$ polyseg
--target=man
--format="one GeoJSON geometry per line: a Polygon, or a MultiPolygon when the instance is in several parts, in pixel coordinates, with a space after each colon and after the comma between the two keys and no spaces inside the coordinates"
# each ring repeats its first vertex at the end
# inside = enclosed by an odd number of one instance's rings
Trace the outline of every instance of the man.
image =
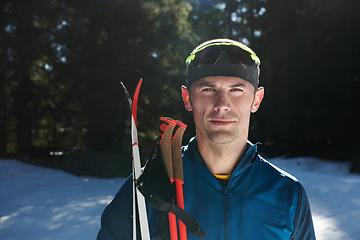
{"type": "MultiPolygon", "coordinates": [[[[196,127],[196,135],[182,151],[184,178],[184,194],[185,210],[195,218],[206,233],[205,239],[244,239],[248,240],[271,239],[297,239],[306,240],[315,239],[311,213],[306,193],[298,180],[264,160],[257,152],[257,146],[247,141],[248,135],[250,115],[258,110],[264,95],[264,88],[258,86],[260,60],[250,48],[238,42],[226,39],[216,39],[199,45],[186,60],[187,68],[187,87],[182,86],[182,95],[186,109],[193,112],[193,116],[196,127]]],[[[132,186],[130,178],[120,190],[112,202],[105,210],[102,217],[102,226],[97,239],[132,239],[132,186]]],[[[148,216],[151,239],[159,239],[158,211],[148,205],[148,216]]],[[[197,237],[189,233],[187,239],[197,239],[197,237]]]]}

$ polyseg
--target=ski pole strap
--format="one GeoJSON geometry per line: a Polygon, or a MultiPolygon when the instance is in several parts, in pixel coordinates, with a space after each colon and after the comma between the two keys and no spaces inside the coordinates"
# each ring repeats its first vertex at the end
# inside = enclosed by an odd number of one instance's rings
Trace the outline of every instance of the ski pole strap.
{"type": "Polygon", "coordinates": [[[135,184],[145,198],[148,203],[155,208],[161,211],[169,213],[170,212],[177,216],[186,226],[189,231],[194,234],[200,238],[203,238],[205,235],[204,231],[201,230],[199,225],[195,219],[188,213],[183,209],[173,204],[173,201],[175,197],[175,190],[169,178],[162,156],[159,145],[160,137],[155,140],[151,149],[149,160],[147,162],[145,168],[135,184]],[[157,148],[157,156],[153,158],[155,148],[157,148]]]}
{"type": "Polygon", "coordinates": [[[197,221],[188,213],[183,209],[179,207],[176,205],[166,202],[162,202],[158,207],[157,209],[164,212],[170,212],[177,216],[186,226],[189,231],[201,239],[205,237],[205,233],[200,227],[197,221]]]}

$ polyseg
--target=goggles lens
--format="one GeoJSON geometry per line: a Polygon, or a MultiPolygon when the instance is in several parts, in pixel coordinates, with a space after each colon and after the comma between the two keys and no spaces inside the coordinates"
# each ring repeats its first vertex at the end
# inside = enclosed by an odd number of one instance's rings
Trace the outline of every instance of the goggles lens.
{"type": "Polygon", "coordinates": [[[225,53],[228,59],[231,64],[245,64],[249,66],[257,65],[256,66],[260,65],[260,60],[253,51],[245,46],[239,45],[232,43],[228,43],[221,42],[217,43],[212,43],[194,51],[186,60],[186,64],[190,67],[195,67],[199,66],[203,64],[216,64],[217,61],[221,53],[225,53]]]}

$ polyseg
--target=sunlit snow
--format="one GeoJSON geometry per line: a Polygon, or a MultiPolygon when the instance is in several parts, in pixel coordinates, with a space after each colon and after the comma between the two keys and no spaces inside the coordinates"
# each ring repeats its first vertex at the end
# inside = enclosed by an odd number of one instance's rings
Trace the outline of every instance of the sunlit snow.
{"type": "MultiPolygon", "coordinates": [[[[11,160],[0,160],[0,240],[54,240],[73,239],[82,240],[95,239],[100,226],[100,220],[102,211],[112,199],[124,181],[124,179],[101,179],[90,177],[79,177],[57,170],[38,167],[11,160]]],[[[360,239],[360,175],[348,174],[348,165],[344,163],[328,162],[312,158],[297,158],[288,160],[278,159],[272,159],[272,163],[295,176],[301,181],[307,192],[311,204],[317,240],[355,240],[360,239]]]]}

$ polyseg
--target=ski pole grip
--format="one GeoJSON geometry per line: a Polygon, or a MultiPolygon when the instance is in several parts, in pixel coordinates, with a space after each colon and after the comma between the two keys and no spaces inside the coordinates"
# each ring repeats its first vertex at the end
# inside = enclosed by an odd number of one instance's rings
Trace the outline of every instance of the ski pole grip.
{"type": "Polygon", "coordinates": [[[187,126],[187,125],[179,121],[173,119],[173,123],[175,123],[175,127],[173,131],[172,142],[171,146],[172,156],[174,176],[174,178],[180,179],[182,183],[184,181],[183,177],[182,156],[182,151],[181,149],[182,145],[182,141],[183,135],[187,126]]]}
{"type": "Polygon", "coordinates": [[[159,143],[160,149],[165,166],[170,179],[171,179],[172,182],[174,179],[173,165],[172,158],[171,145],[172,133],[174,129],[175,125],[175,124],[171,119],[163,117],[161,117],[159,121],[158,132],[159,136],[160,134],[160,139],[159,143]]]}

